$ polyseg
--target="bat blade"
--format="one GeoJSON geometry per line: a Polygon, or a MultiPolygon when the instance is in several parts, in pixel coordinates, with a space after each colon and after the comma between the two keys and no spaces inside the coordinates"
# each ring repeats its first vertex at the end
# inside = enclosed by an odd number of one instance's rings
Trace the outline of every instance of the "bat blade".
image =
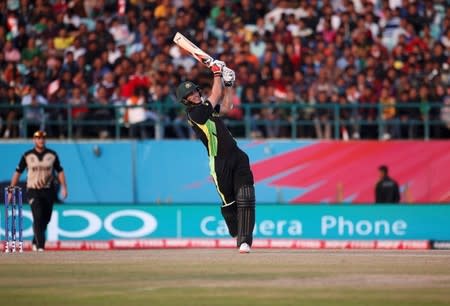
{"type": "Polygon", "coordinates": [[[214,60],[211,56],[201,49],[188,39],[182,34],[178,32],[174,36],[173,40],[179,47],[185,50],[191,54],[194,58],[203,64],[207,66],[214,60]]]}

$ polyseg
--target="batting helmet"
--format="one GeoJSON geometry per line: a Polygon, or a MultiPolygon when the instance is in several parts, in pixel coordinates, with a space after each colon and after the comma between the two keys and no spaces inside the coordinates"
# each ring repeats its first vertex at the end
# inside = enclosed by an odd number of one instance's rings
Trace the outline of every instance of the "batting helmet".
{"type": "Polygon", "coordinates": [[[176,97],[178,101],[186,105],[189,103],[186,99],[186,97],[196,90],[200,90],[199,86],[194,83],[190,81],[185,81],[178,86],[176,90],[176,97]]]}

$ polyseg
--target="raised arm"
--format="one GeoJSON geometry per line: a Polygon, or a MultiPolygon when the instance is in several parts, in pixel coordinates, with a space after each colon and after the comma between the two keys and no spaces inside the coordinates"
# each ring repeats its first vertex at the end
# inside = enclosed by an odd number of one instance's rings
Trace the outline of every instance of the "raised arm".
{"type": "Polygon", "coordinates": [[[233,88],[231,87],[225,87],[224,92],[223,99],[221,105],[221,109],[220,107],[221,113],[223,113],[224,114],[228,112],[232,109],[233,109],[233,94],[234,96],[233,88]]]}
{"type": "Polygon", "coordinates": [[[233,108],[233,100],[234,92],[233,87],[235,80],[235,74],[233,70],[227,67],[223,67],[223,79],[225,87],[223,100],[221,104],[221,113],[225,113],[229,111],[233,108]]]}
{"type": "Polygon", "coordinates": [[[222,61],[215,60],[211,63],[210,68],[214,75],[214,79],[212,88],[211,93],[208,99],[214,108],[217,104],[220,104],[224,93],[223,88],[222,75],[224,66],[225,68],[225,63],[222,61]]]}
{"type": "Polygon", "coordinates": [[[210,96],[209,95],[208,99],[212,105],[213,109],[217,104],[220,104],[224,94],[223,85],[221,75],[217,76],[215,74],[213,84],[210,96]]]}

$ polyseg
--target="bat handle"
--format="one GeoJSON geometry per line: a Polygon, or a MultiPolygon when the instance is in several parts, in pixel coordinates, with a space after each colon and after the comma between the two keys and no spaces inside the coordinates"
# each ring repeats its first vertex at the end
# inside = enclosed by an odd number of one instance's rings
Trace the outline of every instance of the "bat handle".
{"type": "Polygon", "coordinates": [[[210,67],[213,61],[213,59],[211,58],[207,58],[203,59],[203,64],[209,67],[210,67]]]}

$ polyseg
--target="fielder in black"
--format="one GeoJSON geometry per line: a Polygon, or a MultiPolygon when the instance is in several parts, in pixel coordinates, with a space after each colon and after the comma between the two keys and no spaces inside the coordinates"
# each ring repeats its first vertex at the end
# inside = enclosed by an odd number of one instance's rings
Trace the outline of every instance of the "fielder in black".
{"type": "Polygon", "coordinates": [[[375,187],[375,203],[400,203],[400,195],[398,183],[393,179],[389,175],[388,171],[388,167],[382,164],[379,168],[380,178],[375,187]]]}
{"type": "Polygon", "coordinates": [[[11,186],[16,186],[22,173],[27,169],[27,195],[29,204],[30,204],[33,217],[33,229],[34,233],[33,242],[33,250],[43,251],[45,248],[45,233],[51,218],[54,203],[56,199],[55,182],[55,172],[61,188],[60,192],[63,199],[67,197],[67,189],[65,175],[56,152],[45,147],[46,135],[45,131],[36,131],[33,135],[34,148],[25,152],[22,156],[11,180],[11,186]]]}
{"type": "Polygon", "coordinates": [[[194,83],[186,80],[177,87],[176,94],[178,101],[186,105],[187,118],[197,136],[206,147],[209,159],[210,172],[222,201],[221,212],[228,227],[230,235],[237,238],[237,243],[240,253],[249,253],[253,238],[253,230],[255,222],[255,201],[254,180],[247,154],[238,147],[235,140],[223,122],[220,112],[230,108],[232,104],[231,89],[234,83],[235,77],[234,71],[226,67],[224,62],[215,60],[210,64],[210,68],[214,74],[214,80],[210,96],[205,99],[201,94],[200,88],[194,83]]]}

